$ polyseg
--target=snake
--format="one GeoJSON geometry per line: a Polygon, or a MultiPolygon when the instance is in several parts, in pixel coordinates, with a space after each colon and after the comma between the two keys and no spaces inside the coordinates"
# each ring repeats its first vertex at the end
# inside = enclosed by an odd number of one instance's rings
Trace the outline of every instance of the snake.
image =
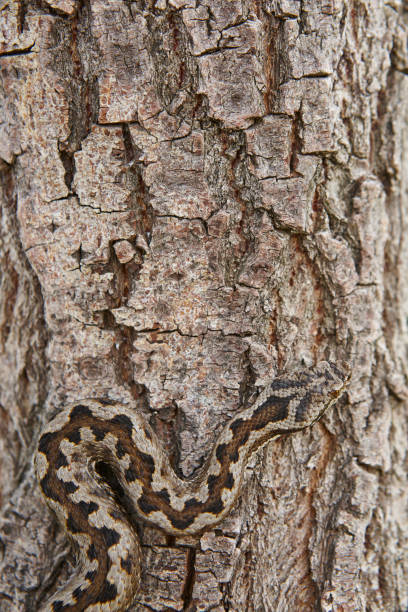
{"type": "Polygon", "coordinates": [[[346,368],[329,361],[322,361],[313,367],[278,376],[269,382],[249,407],[245,405],[225,424],[204,464],[189,479],[178,476],[157,436],[137,407],[107,400],[87,399],[63,407],[47,425],[40,435],[35,461],[39,484],[46,501],[71,541],[77,561],[76,573],[39,609],[43,612],[103,612],[124,611],[132,604],[139,590],[141,570],[141,548],[136,528],[140,521],[149,524],[173,536],[198,536],[218,523],[231,511],[240,493],[244,470],[251,456],[269,441],[301,430],[314,424],[345,390],[350,376],[346,368]]]}

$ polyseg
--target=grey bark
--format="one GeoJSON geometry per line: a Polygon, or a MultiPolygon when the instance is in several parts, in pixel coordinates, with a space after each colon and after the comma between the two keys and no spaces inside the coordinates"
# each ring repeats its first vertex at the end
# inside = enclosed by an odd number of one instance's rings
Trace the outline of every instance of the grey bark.
{"type": "Polygon", "coordinates": [[[144,553],[142,589],[131,610],[402,611],[408,609],[407,360],[408,269],[407,234],[408,11],[404,0],[237,0],[160,0],[147,2],[127,0],[1,0],[0,5],[1,118],[0,455],[0,610],[31,611],[72,573],[68,543],[41,499],[32,468],[32,456],[41,426],[65,403],[85,397],[108,397],[127,403],[139,398],[177,469],[187,477],[202,463],[224,422],[276,373],[326,358],[352,361],[353,378],[347,396],[312,429],[267,446],[247,468],[241,500],[231,516],[200,539],[173,539],[140,525],[144,553]]]}

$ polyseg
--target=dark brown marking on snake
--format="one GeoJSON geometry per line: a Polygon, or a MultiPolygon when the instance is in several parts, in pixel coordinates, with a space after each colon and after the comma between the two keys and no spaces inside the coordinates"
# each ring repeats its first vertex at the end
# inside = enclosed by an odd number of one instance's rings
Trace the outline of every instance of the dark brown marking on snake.
{"type": "Polygon", "coordinates": [[[61,612],[68,607],[68,605],[64,604],[64,602],[60,600],[56,601],[54,601],[52,605],[53,612],[61,612]]]}
{"type": "Polygon", "coordinates": [[[189,517],[184,518],[180,517],[181,518],[169,517],[168,515],[168,517],[174,528],[178,529],[183,530],[190,526],[194,520],[195,519],[193,519],[189,517]]]}
{"type": "Polygon", "coordinates": [[[138,505],[142,512],[148,515],[152,512],[156,511],[159,509],[161,509],[159,505],[153,503],[148,499],[151,497],[150,492],[145,493],[145,489],[143,494],[138,501],[138,505]]]}
{"type": "Polygon", "coordinates": [[[75,599],[78,600],[85,591],[80,587],[77,587],[77,588],[73,590],[72,594],[75,599]]]}
{"type": "Polygon", "coordinates": [[[233,433],[235,436],[236,431],[241,428],[242,424],[244,421],[244,419],[238,418],[235,421],[230,424],[230,429],[233,433]]]}
{"type": "Polygon", "coordinates": [[[97,573],[97,570],[91,570],[93,571],[88,571],[85,575],[85,579],[86,579],[92,582],[94,580],[97,573]]]}
{"type": "Polygon", "coordinates": [[[298,403],[296,407],[296,411],[295,420],[297,422],[299,422],[303,420],[309,404],[310,402],[310,394],[306,394],[298,403]]]}
{"type": "Polygon", "coordinates": [[[66,521],[67,528],[70,532],[74,534],[82,532],[81,531],[81,529],[75,518],[71,515],[69,515],[66,521]]]}
{"type": "Polygon", "coordinates": [[[97,599],[95,599],[95,603],[105,603],[110,601],[116,598],[117,594],[117,590],[116,585],[105,580],[102,590],[101,590],[97,599]]]}
{"type": "Polygon", "coordinates": [[[97,557],[95,546],[92,542],[86,553],[89,560],[92,561],[96,559],[97,557]]]}
{"type": "Polygon", "coordinates": [[[114,416],[110,421],[110,422],[116,425],[119,425],[126,430],[129,436],[133,435],[132,434],[133,428],[132,422],[128,416],[121,414],[114,416]]]}
{"type": "Polygon", "coordinates": [[[214,475],[210,474],[207,479],[207,486],[209,491],[209,495],[212,495],[215,489],[216,484],[218,480],[218,475],[214,475]]]}
{"type": "Polygon", "coordinates": [[[94,436],[96,441],[101,441],[104,439],[105,435],[106,432],[102,429],[94,425],[91,425],[91,430],[94,436]]]}
{"type": "Polygon", "coordinates": [[[76,419],[82,417],[90,418],[93,416],[92,413],[91,409],[87,406],[82,404],[78,404],[71,410],[70,415],[70,421],[72,422],[76,419]]]}
{"type": "Polygon", "coordinates": [[[57,433],[48,432],[44,434],[40,437],[38,448],[40,452],[45,454],[46,456],[49,451],[50,446],[55,438],[57,437],[57,433]]]}
{"type": "Polygon", "coordinates": [[[234,478],[232,473],[228,473],[227,477],[225,481],[225,487],[229,489],[232,489],[234,485],[234,478]]]}
{"type": "Polygon", "coordinates": [[[80,430],[78,429],[74,429],[76,430],[73,430],[66,435],[66,437],[70,442],[76,444],[77,446],[81,440],[80,430]]]}
{"type": "Polygon", "coordinates": [[[304,385],[302,382],[298,381],[294,381],[283,379],[276,379],[271,383],[270,387],[271,391],[277,391],[291,389],[295,388],[296,389],[302,389],[304,385]]]}
{"type": "Polygon", "coordinates": [[[128,483],[133,482],[137,479],[137,475],[132,466],[127,469],[126,470],[124,475],[126,480],[128,483]]]}
{"type": "Polygon", "coordinates": [[[153,457],[150,455],[138,450],[135,446],[132,440],[123,441],[125,448],[129,447],[126,451],[132,458],[129,468],[125,470],[124,476],[127,482],[132,482],[137,479],[143,483],[151,483],[153,474],[155,469],[155,465],[153,457]]]}
{"type": "Polygon", "coordinates": [[[193,522],[195,517],[198,513],[203,512],[217,513],[221,512],[224,506],[221,498],[215,499],[210,503],[208,501],[212,499],[211,495],[206,502],[201,502],[194,498],[187,500],[184,505],[184,509],[183,514],[187,517],[189,513],[188,512],[186,516],[186,510],[195,510],[192,514],[190,511],[190,519],[191,523],[193,522]]]}
{"type": "Polygon", "coordinates": [[[125,559],[121,558],[121,567],[130,575],[132,572],[132,563],[131,558],[127,557],[129,558],[125,559]]]}
{"type": "Polygon", "coordinates": [[[152,456],[148,454],[146,454],[138,450],[138,454],[142,463],[146,466],[147,470],[151,476],[154,473],[155,469],[155,464],[154,460],[152,456]]]}
{"type": "Polygon", "coordinates": [[[166,504],[170,504],[170,497],[168,492],[166,488],[165,488],[158,492],[157,491],[157,496],[165,502],[166,504]]]}
{"type": "Polygon", "coordinates": [[[238,448],[244,445],[248,440],[250,435],[250,431],[246,428],[247,429],[244,429],[239,439],[239,443],[237,445],[238,448]]]}
{"type": "Polygon", "coordinates": [[[93,501],[88,502],[81,500],[78,504],[78,506],[83,514],[87,517],[92,513],[98,510],[99,506],[93,501]]]}
{"type": "Polygon", "coordinates": [[[120,539],[120,534],[116,531],[105,526],[98,529],[98,530],[102,535],[106,543],[108,548],[118,543],[120,539]]]}
{"type": "Polygon", "coordinates": [[[70,481],[62,481],[61,479],[61,483],[65,490],[66,494],[71,494],[78,490],[79,487],[74,482],[70,481]]]}
{"type": "Polygon", "coordinates": [[[178,529],[184,529],[193,523],[197,515],[203,512],[207,512],[217,514],[223,510],[224,506],[221,498],[214,498],[210,495],[204,502],[199,501],[194,497],[186,500],[182,511],[177,511],[171,508],[166,509],[165,514],[174,527],[178,529]]]}
{"type": "Polygon", "coordinates": [[[236,463],[239,459],[239,446],[237,445],[235,445],[235,447],[231,453],[230,455],[231,463],[236,463]]]}
{"type": "Polygon", "coordinates": [[[224,459],[225,449],[226,451],[227,445],[224,443],[221,444],[220,443],[216,449],[216,457],[219,462],[222,463],[224,459]]]}
{"type": "Polygon", "coordinates": [[[259,406],[255,410],[250,420],[253,424],[252,429],[258,430],[264,428],[268,422],[278,422],[284,420],[288,415],[288,407],[290,402],[294,396],[292,395],[281,398],[282,397],[272,395],[259,406]]]}
{"type": "Polygon", "coordinates": [[[59,451],[58,454],[56,461],[55,468],[57,470],[62,467],[64,467],[68,466],[68,462],[66,456],[61,452],[63,451],[59,451]]]}
{"type": "Polygon", "coordinates": [[[200,503],[196,498],[192,498],[188,500],[187,500],[184,505],[184,510],[188,509],[193,508],[200,504],[200,503]]]}
{"type": "Polygon", "coordinates": [[[222,497],[218,497],[210,504],[207,503],[205,507],[205,511],[208,512],[212,513],[216,515],[220,513],[224,508],[224,504],[221,498],[222,497]]]}
{"type": "Polygon", "coordinates": [[[116,444],[116,450],[118,458],[121,459],[125,456],[126,452],[126,451],[123,445],[119,439],[116,444]]]}
{"type": "Polygon", "coordinates": [[[43,491],[46,496],[54,501],[58,502],[61,500],[60,499],[55,490],[51,481],[52,480],[51,476],[47,471],[47,473],[42,479],[40,482],[40,485],[43,491]]]}

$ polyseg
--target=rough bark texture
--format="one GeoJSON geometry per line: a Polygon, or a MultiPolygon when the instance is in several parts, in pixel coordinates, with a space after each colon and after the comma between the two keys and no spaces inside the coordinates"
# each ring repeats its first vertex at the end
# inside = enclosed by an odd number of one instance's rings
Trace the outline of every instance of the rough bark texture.
{"type": "Polygon", "coordinates": [[[85,397],[108,397],[128,403],[143,397],[146,413],[180,472],[188,477],[202,462],[222,425],[254,391],[281,370],[327,358],[350,358],[354,372],[348,396],[313,429],[269,445],[247,469],[241,502],[229,518],[199,540],[171,540],[155,530],[140,526],[144,555],[142,591],[130,610],[403,611],[408,605],[407,367],[408,261],[407,236],[408,161],[407,6],[403,0],[148,0],[4,0],[0,1],[1,130],[0,453],[1,512],[0,610],[31,611],[71,574],[67,542],[40,497],[31,462],[40,427],[64,403],[85,397]]]}

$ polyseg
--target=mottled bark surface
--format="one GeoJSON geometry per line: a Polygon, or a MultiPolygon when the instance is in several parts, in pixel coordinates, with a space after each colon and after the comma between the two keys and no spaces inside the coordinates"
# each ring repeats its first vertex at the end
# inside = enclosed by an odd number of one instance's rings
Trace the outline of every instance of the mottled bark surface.
{"type": "Polygon", "coordinates": [[[142,590],[131,610],[403,611],[408,605],[407,367],[408,261],[407,237],[408,107],[407,9],[404,0],[201,0],[77,0],[1,0],[0,5],[1,118],[0,457],[0,610],[30,612],[72,573],[68,544],[40,497],[31,464],[40,426],[65,403],[85,397],[110,398],[131,404],[138,397],[177,469],[187,477],[202,463],[222,425],[254,391],[281,370],[327,358],[352,360],[354,373],[348,395],[315,428],[267,446],[248,467],[240,503],[230,517],[200,539],[172,539],[140,525],[144,553],[142,590]]]}

